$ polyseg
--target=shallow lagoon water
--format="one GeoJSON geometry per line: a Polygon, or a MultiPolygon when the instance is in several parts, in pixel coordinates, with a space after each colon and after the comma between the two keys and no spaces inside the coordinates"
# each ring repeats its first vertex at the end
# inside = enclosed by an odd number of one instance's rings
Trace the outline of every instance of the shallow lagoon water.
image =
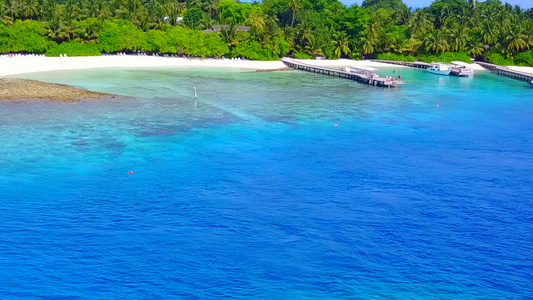
{"type": "Polygon", "coordinates": [[[381,70],[383,76],[399,70],[408,84],[402,89],[379,89],[332,77],[299,72],[258,73],[226,69],[117,69],[29,74],[24,77],[124,95],[135,98],[67,103],[40,101],[0,102],[0,294],[2,298],[131,299],[254,297],[281,299],[307,298],[406,299],[521,299],[530,297],[533,265],[533,132],[533,92],[525,83],[479,71],[474,78],[443,77],[409,69],[381,70]],[[193,86],[198,88],[198,107],[194,109],[193,86]]]}

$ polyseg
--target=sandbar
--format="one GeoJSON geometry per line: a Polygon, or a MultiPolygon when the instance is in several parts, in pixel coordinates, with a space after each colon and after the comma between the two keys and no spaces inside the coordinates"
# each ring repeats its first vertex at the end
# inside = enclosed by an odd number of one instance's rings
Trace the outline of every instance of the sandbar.
{"type": "Polygon", "coordinates": [[[105,100],[114,98],[117,96],[110,94],[90,91],[65,85],[49,83],[39,81],[15,78],[0,78],[0,100],[40,100],[63,101],[97,100],[105,100]]]}

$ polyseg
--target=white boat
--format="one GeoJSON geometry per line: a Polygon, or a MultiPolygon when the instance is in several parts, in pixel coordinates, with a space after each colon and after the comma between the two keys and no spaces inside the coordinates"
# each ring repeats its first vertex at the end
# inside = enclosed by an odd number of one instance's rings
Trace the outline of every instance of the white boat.
{"type": "Polygon", "coordinates": [[[460,61],[451,61],[450,66],[451,70],[450,75],[455,76],[466,77],[470,77],[474,75],[474,71],[471,67],[470,64],[460,61]]]}
{"type": "Polygon", "coordinates": [[[533,79],[530,83],[532,88],[533,88],[533,79]]]}
{"type": "Polygon", "coordinates": [[[451,71],[450,67],[446,64],[440,63],[434,63],[436,64],[431,64],[431,66],[427,69],[426,70],[430,73],[441,75],[449,75],[451,71]]]}

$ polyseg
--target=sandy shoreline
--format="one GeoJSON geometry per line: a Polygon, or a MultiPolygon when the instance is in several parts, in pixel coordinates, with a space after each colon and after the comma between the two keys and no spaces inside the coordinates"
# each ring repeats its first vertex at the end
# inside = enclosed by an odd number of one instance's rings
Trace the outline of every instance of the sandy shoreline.
{"type": "MultiPolygon", "coordinates": [[[[273,71],[287,68],[281,61],[258,61],[223,59],[194,59],[174,57],[142,56],[132,55],[125,56],[70,57],[49,57],[27,56],[5,57],[0,57],[0,76],[12,76],[20,74],[29,73],[53,71],[109,68],[175,68],[186,67],[227,68],[245,69],[263,71],[273,71]]],[[[367,60],[358,60],[339,59],[337,60],[299,60],[305,63],[318,66],[339,68],[345,66],[389,67],[392,68],[405,68],[405,67],[397,65],[376,62],[367,60]]],[[[533,74],[533,68],[529,67],[514,67],[508,67],[511,69],[533,74]]],[[[471,67],[475,70],[484,70],[484,68],[477,64],[472,64],[471,67]]]]}
{"type": "MultiPolygon", "coordinates": [[[[232,68],[256,70],[275,70],[287,68],[281,61],[258,61],[223,59],[192,59],[172,57],[142,56],[131,55],[133,56],[110,56],[88,57],[40,57],[32,56],[10,57],[0,58],[0,76],[11,76],[19,74],[40,72],[70,70],[109,68],[167,68],[190,67],[227,68],[232,68]]],[[[354,65],[358,66],[403,68],[401,66],[370,61],[359,61],[343,59],[338,60],[304,60],[305,63],[321,66],[337,67],[354,65]]]]}

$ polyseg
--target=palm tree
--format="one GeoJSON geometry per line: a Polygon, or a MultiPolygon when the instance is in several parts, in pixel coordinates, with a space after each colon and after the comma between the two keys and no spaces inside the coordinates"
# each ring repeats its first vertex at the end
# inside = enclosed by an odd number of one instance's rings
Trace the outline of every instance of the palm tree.
{"type": "Polygon", "coordinates": [[[313,56],[324,55],[322,51],[322,46],[323,46],[320,41],[313,36],[311,36],[311,37],[308,41],[306,46],[305,47],[306,52],[311,55],[313,56]]]}
{"type": "Polygon", "coordinates": [[[250,32],[253,37],[258,38],[263,34],[266,28],[266,24],[264,16],[259,14],[251,14],[246,20],[246,25],[247,23],[250,27],[250,32]]]}
{"type": "Polygon", "coordinates": [[[65,41],[69,41],[73,39],[74,35],[74,30],[72,26],[72,24],[68,24],[67,22],[62,22],[60,25],[58,33],[58,38],[65,41]]]}
{"type": "Polygon", "coordinates": [[[100,31],[102,23],[96,18],[89,18],[82,21],[74,23],[76,28],[75,32],[77,36],[76,40],[80,42],[96,43],[98,39],[98,32],[100,31]]]}
{"type": "Polygon", "coordinates": [[[102,0],[86,0],[84,3],[84,8],[86,16],[92,18],[98,17],[104,3],[102,0]]]}
{"type": "Polygon", "coordinates": [[[334,38],[332,42],[334,46],[334,52],[338,59],[339,58],[343,55],[341,54],[347,55],[352,52],[351,51],[349,45],[349,39],[346,33],[344,32],[338,32],[333,35],[334,38]]]}
{"type": "Polygon", "coordinates": [[[443,53],[450,50],[450,47],[443,33],[439,30],[435,30],[435,31],[426,36],[424,43],[426,51],[430,51],[436,53],[443,53]]]}
{"type": "Polygon", "coordinates": [[[366,34],[360,38],[361,49],[363,54],[366,55],[374,53],[375,49],[374,47],[378,46],[377,45],[377,39],[373,38],[370,34],[366,34]]]}
{"type": "Polygon", "coordinates": [[[200,0],[188,0],[184,3],[186,3],[186,8],[190,9],[191,8],[201,8],[202,6],[202,1],[200,0]]]}
{"type": "Polygon", "coordinates": [[[185,2],[181,3],[175,2],[168,2],[163,5],[163,11],[165,15],[165,19],[172,25],[177,25],[177,19],[180,14],[182,14],[186,7],[186,3],[185,2]]]}
{"type": "Polygon", "coordinates": [[[37,2],[32,0],[24,0],[22,4],[22,10],[21,15],[26,19],[33,19],[37,16],[39,8],[37,2]]]}
{"type": "Polygon", "coordinates": [[[525,27],[526,36],[527,48],[532,48],[533,46],[533,21],[528,22],[525,27]]]}
{"type": "Polygon", "coordinates": [[[47,35],[49,38],[58,42],[61,40],[61,25],[59,17],[56,15],[47,22],[45,23],[45,27],[47,35]]]}
{"type": "Polygon", "coordinates": [[[412,37],[409,39],[404,41],[400,49],[402,53],[407,53],[413,55],[415,54],[423,43],[423,42],[413,37],[412,37]]]}
{"type": "Polygon", "coordinates": [[[304,20],[298,24],[297,29],[299,35],[301,35],[299,39],[300,43],[303,43],[310,40],[313,36],[313,25],[310,21],[306,20],[304,20]]]}
{"type": "Polygon", "coordinates": [[[15,0],[4,0],[2,4],[3,8],[3,15],[5,15],[4,19],[9,19],[12,23],[18,15],[18,2],[15,0]]]}
{"type": "Polygon", "coordinates": [[[463,51],[469,37],[469,31],[468,27],[456,26],[449,30],[449,38],[451,42],[451,50],[456,51],[463,51]]]}
{"type": "Polygon", "coordinates": [[[494,23],[490,20],[486,20],[483,25],[482,31],[484,44],[493,45],[497,44],[498,32],[494,23]]]}
{"type": "Polygon", "coordinates": [[[286,40],[289,44],[289,49],[292,51],[296,51],[296,29],[292,27],[286,26],[283,32],[283,36],[285,36],[286,40]]]}
{"type": "Polygon", "coordinates": [[[219,0],[209,0],[208,2],[207,0],[204,10],[207,11],[212,19],[216,19],[218,12],[218,8],[219,0]]]}
{"type": "Polygon", "coordinates": [[[57,16],[56,9],[57,11],[57,1],[55,0],[44,0],[40,6],[39,17],[42,20],[46,22],[46,21],[50,21],[52,19],[57,16]]]}
{"type": "Polygon", "coordinates": [[[376,47],[378,42],[379,32],[377,28],[377,24],[373,23],[368,24],[370,25],[365,25],[363,30],[362,35],[359,40],[363,54],[366,55],[374,53],[376,47]]]}
{"type": "Polygon", "coordinates": [[[223,40],[227,43],[230,48],[236,45],[237,45],[237,34],[236,25],[232,23],[230,25],[226,25],[221,27],[221,29],[220,34],[223,40]]]}
{"type": "Polygon", "coordinates": [[[474,57],[478,57],[482,55],[485,50],[484,46],[480,39],[475,37],[469,38],[465,46],[465,49],[468,55],[470,55],[474,57]]]}
{"type": "Polygon", "coordinates": [[[509,30],[512,24],[512,17],[510,13],[504,9],[503,8],[498,11],[498,12],[495,19],[491,19],[490,21],[494,22],[494,23],[499,25],[500,31],[501,32],[505,32],[509,30]]]}
{"type": "Polygon", "coordinates": [[[527,36],[526,35],[522,33],[521,28],[517,26],[517,27],[511,29],[505,39],[507,46],[507,50],[510,51],[519,51],[523,49],[528,47],[528,43],[526,42],[527,38],[527,36]]]}
{"type": "MultiPolygon", "coordinates": [[[[68,32],[72,32],[72,22],[77,19],[77,10],[72,0],[66,0],[63,12],[64,14],[62,19],[64,24],[64,27],[69,28],[71,29],[66,31],[68,32]]],[[[71,36],[70,33],[69,36],[71,36]]]]}
{"type": "Polygon", "coordinates": [[[392,34],[388,34],[384,33],[380,35],[380,43],[379,45],[381,49],[385,52],[401,52],[401,45],[403,41],[401,43],[401,38],[397,37],[392,34]]]}
{"type": "Polygon", "coordinates": [[[292,11],[292,16],[291,27],[295,26],[294,25],[295,13],[301,9],[301,1],[299,0],[290,0],[289,5],[289,7],[292,11]]]}
{"type": "Polygon", "coordinates": [[[6,7],[3,0],[0,0],[0,24],[1,24],[3,20],[7,17],[6,7]]]}
{"type": "Polygon", "coordinates": [[[431,14],[427,13],[422,10],[417,10],[412,16],[412,17],[408,22],[408,28],[413,36],[421,36],[433,30],[434,28],[433,18],[431,14]]]}

